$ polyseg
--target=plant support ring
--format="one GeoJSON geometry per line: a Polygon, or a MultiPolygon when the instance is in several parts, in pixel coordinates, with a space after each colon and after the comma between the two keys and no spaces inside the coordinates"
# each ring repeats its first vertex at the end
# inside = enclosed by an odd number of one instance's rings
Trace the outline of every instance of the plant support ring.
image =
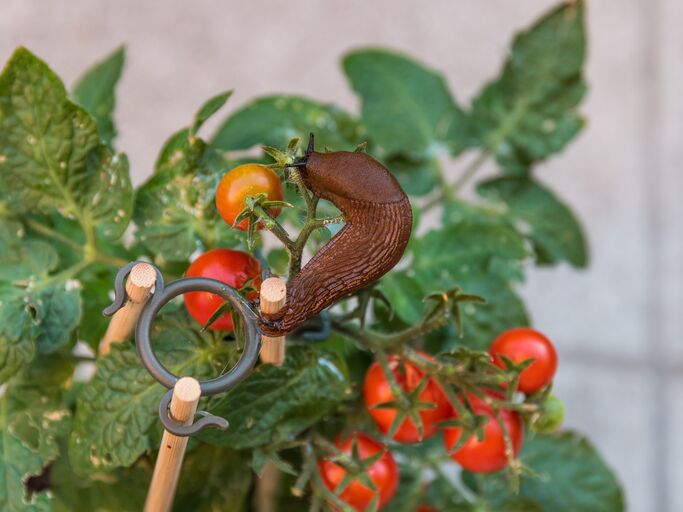
{"type": "Polygon", "coordinates": [[[151,327],[154,319],[162,307],[172,299],[184,293],[201,291],[213,293],[230,302],[243,320],[245,339],[244,352],[234,367],[224,375],[200,383],[201,396],[214,395],[230,389],[246,378],[257,361],[260,347],[260,332],[257,321],[257,315],[246,300],[233,288],[217,280],[199,277],[181,279],[173,282],[163,289],[157,289],[143,311],[138,321],[135,334],[137,351],[143,363],[152,376],[165,387],[171,389],[180,378],[168,370],[158,359],[151,345],[151,327]]]}

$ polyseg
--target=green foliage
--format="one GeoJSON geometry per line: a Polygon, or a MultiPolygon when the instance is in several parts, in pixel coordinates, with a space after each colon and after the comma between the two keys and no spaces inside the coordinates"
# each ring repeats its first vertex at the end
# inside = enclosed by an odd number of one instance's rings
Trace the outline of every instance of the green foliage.
{"type": "MultiPolygon", "coordinates": [[[[599,457],[595,450],[585,438],[573,432],[565,432],[554,435],[537,435],[526,443],[520,457],[537,476],[523,480],[520,490],[520,495],[534,502],[541,512],[608,512],[624,509],[624,498],[612,472],[599,457]]],[[[474,478],[475,491],[493,504],[510,499],[509,491],[502,477],[498,474],[490,476],[478,476],[474,478]]]]}
{"type": "MultiPolygon", "coordinates": [[[[130,344],[122,344],[113,347],[110,354],[101,358],[95,378],[84,386],[78,396],[77,409],[69,445],[69,456],[75,472],[83,474],[94,471],[107,471],[123,466],[129,466],[141,455],[152,449],[150,429],[157,426],[157,405],[166,390],[141,365],[134,346],[130,344]]],[[[199,379],[210,376],[219,371],[227,362],[236,361],[234,347],[209,334],[200,335],[186,315],[178,313],[166,316],[153,326],[152,336],[163,341],[157,350],[160,359],[170,371],[178,375],[191,375],[199,379]]]]}
{"type": "MultiPolygon", "coordinates": [[[[192,254],[216,247],[246,248],[245,234],[223,225],[213,202],[222,175],[255,146],[271,147],[254,158],[269,164],[274,153],[291,160],[301,154],[296,142],[314,131],[318,150],[364,150],[382,160],[412,198],[415,221],[413,236],[403,260],[373,287],[361,291],[314,319],[305,337],[325,339],[319,345],[292,334],[283,366],[260,365],[234,390],[202,401],[200,408],[229,419],[228,431],[204,431],[189,446],[174,509],[248,511],[256,472],[271,462],[286,473],[277,492],[277,510],[308,508],[334,498],[320,484],[315,460],[330,453],[329,438],[356,428],[373,429],[359,397],[362,379],[376,352],[398,351],[408,358],[423,350],[438,356],[440,377],[454,396],[463,426],[473,433],[468,412],[457,399],[464,389],[495,387],[506,381],[512,394],[517,370],[494,369],[483,350],[504,329],[530,323],[517,289],[532,265],[587,265],[587,244],[579,222],[566,204],[530,173],[534,165],[561,151],[584,124],[578,109],[585,90],[582,74],[586,49],[583,2],[564,3],[515,38],[501,74],[476,95],[471,105],[458,104],[441,74],[409,57],[381,49],[356,50],[343,57],[343,69],[362,106],[358,115],[312,99],[280,95],[258,98],[229,114],[209,142],[198,135],[205,122],[221,110],[232,93],[221,92],[203,104],[185,128],[173,132],[159,153],[153,175],[134,192],[130,183],[127,158],[113,150],[115,90],[126,58],[122,47],[85,73],[69,97],[59,77],[27,49],[17,49],[0,76],[0,383],[7,383],[0,398],[0,510],[141,510],[161,429],[157,417],[158,402],[165,391],[144,369],[131,343],[116,344],[107,356],[95,356],[96,375],[88,382],[73,381],[73,346],[78,338],[96,348],[107,324],[99,312],[108,304],[115,269],[133,259],[149,258],[169,277],[183,275],[192,254]],[[477,153],[454,184],[442,171],[441,163],[466,151],[477,153]],[[480,183],[474,178],[480,164],[494,157],[500,172],[480,183]],[[27,477],[49,474],[49,493],[35,491],[27,477]],[[434,207],[443,212],[431,226],[419,224],[434,207]],[[135,240],[122,242],[122,233],[131,226],[135,240]],[[477,195],[462,194],[460,189],[474,185],[477,195]]],[[[400,493],[385,510],[408,512],[425,503],[445,512],[504,511],[620,511],[625,507],[617,481],[589,443],[575,433],[530,434],[514,470],[486,476],[463,475],[463,483],[445,477],[441,468],[447,458],[439,435],[416,446],[389,445],[400,457],[400,493]]],[[[240,358],[242,336],[201,330],[174,303],[154,325],[155,350],[171,372],[206,379],[225,372],[240,358]]],[[[308,230],[310,236],[284,246],[256,243],[257,255],[282,276],[292,267],[292,251],[317,250],[342,226],[335,208],[310,196],[300,175],[291,169],[284,173],[293,186],[287,190],[286,230],[308,230]]],[[[539,429],[547,393],[506,405],[523,409],[526,423],[539,429]]],[[[288,235],[275,219],[266,223],[281,241],[288,235]]]]}
{"type": "Polygon", "coordinates": [[[547,189],[530,178],[522,177],[502,177],[481,183],[478,188],[479,194],[488,199],[501,205],[506,210],[504,214],[513,222],[520,222],[526,225],[525,233],[533,244],[538,263],[543,264],[551,264],[565,261],[577,267],[584,267],[587,263],[587,252],[586,243],[580,225],[568,207],[560,201],[547,189]]]}
{"type": "Polygon", "coordinates": [[[32,359],[36,352],[54,352],[68,343],[72,332],[80,320],[81,304],[78,282],[70,281],[65,275],[49,275],[58,267],[58,256],[51,246],[40,240],[27,240],[20,224],[9,221],[0,226],[0,282],[0,349],[0,382],[4,382],[32,359]]]}
{"type": "Polygon", "coordinates": [[[120,47],[85,73],[75,86],[72,95],[75,101],[91,114],[95,120],[100,137],[106,142],[111,142],[116,136],[116,131],[112,117],[115,106],[115,88],[121,75],[125,61],[125,47],[120,47]]]}
{"type": "Polygon", "coordinates": [[[275,147],[285,147],[292,138],[306,139],[311,131],[315,131],[316,141],[320,148],[327,147],[338,149],[351,149],[363,140],[358,124],[354,119],[342,110],[332,105],[326,105],[303,97],[278,95],[259,98],[228,117],[216,133],[212,141],[212,146],[224,150],[243,150],[260,145],[275,147]]]}
{"type": "Polygon", "coordinates": [[[267,365],[259,367],[237,388],[226,393],[214,401],[211,406],[212,413],[227,418],[231,426],[227,432],[208,431],[200,436],[205,440],[237,449],[250,448],[275,443],[293,437],[331,413],[344,400],[348,384],[334,356],[308,348],[294,346],[288,351],[286,364],[280,367],[267,365]]]}
{"type": "Polygon", "coordinates": [[[473,102],[472,123],[477,145],[492,153],[505,172],[518,174],[527,172],[534,163],[562,150],[583,126],[583,119],[576,109],[587,90],[582,75],[586,46],[583,0],[562,4],[540,20],[527,31],[517,35],[500,76],[486,86],[473,102]]]}
{"type": "Polygon", "coordinates": [[[529,254],[521,237],[512,227],[502,224],[491,224],[470,220],[431,231],[413,243],[408,254],[409,265],[406,269],[392,272],[380,282],[380,288],[388,298],[397,316],[408,324],[419,322],[423,314],[423,298],[433,292],[444,292],[457,286],[485,298],[487,302],[484,306],[466,305],[463,309],[466,324],[463,340],[457,340],[475,348],[486,349],[491,340],[499,333],[507,328],[527,324],[527,319],[524,306],[509,284],[518,280],[521,272],[521,264],[529,254]]]}
{"type": "Polygon", "coordinates": [[[183,473],[180,479],[178,494],[175,501],[173,510],[180,512],[190,510],[200,512],[204,511],[239,512],[243,511],[247,500],[253,476],[245,464],[245,457],[244,453],[209,445],[202,445],[188,455],[183,466],[183,473]]]}
{"type": "Polygon", "coordinates": [[[132,212],[132,194],[126,155],[118,155],[101,142],[95,121],[86,111],[69,101],[62,82],[45,64],[25,49],[21,48],[16,51],[0,76],[0,152],[3,156],[0,168],[0,181],[4,195],[16,209],[59,213],[69,218],[77,218],[92,238],[95,227],[102,237],[112,239],[122,235],[132,212]]]}
{"type": "Polygon", "coordinates": [[[72,369],[66,360],[56,356],[50,356],[37,359],[29,366],[25,366],[22,372],[13,379],[0,399],[0,510],[44,510],[47,502],[46,495],[29,495],[24,486],[24,482],[28,477],[40,474],[46,464],[58,457],[59,453],[57,442],[68,430],[70,412],[60,400],[60,393],[72,369]],[[47,379],[43,383],[36,379],[47,379]]]}
{"type": "Polygon", "coordinates": [[[54,501],[52,509],[55,512],[71,512],[79,510],[130,512],[136,512],[143,509],[149,480],[152,474],[140,467],[125,468],[110,472],[105,475],[97,473],[88,478],[74,472],[69,464],[68,457],[61,457],[51,467],[50,473],[51,489],[54,501]]]}
{"type": "Polygon", "coordinates": [[[438,74],[401,55],[383,50],[361,50],[344,57],[343,66],[353,88],[362,98],[362,120],[373,141],[387,153],[417,157],[433,154],[439,144],[447,145],[456,152],[465,145],[464,129],[464,114],[454,101],[443,78],[438,74]]]}

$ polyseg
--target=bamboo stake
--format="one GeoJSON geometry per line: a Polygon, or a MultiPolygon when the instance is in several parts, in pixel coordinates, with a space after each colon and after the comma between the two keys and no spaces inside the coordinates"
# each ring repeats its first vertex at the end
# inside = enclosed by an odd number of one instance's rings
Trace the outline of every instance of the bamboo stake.
{"type": "MultiPolygon", "coordinates": [[[[171,509],[188,440],[188,437],[178,437],[164,430],[159,452],[144,508],[144,512],[167,512],[171,509]]],[[[170,406],[170,415],[172,419],[185,425],[191,424],[194,418],[201,393],[199,382],[195,379],[190,377],[183,377],[175,384],[170,406]]]]}
{"type": "Polygon", "coordinates": [[[156,282],[156,272],[153,266],[147,263],[138,263],[131,270],[125,285],[128,299],[125,305],[115,313],[110,322],[106,332],[100,343],[99,352],[103,356],[109,352],[113,343],[125,341],[132,331],[146,303],[151,295],[151,291],[156,282]]]}
{"type": "MultiPolygon", "coordinates": [[[[262,313],[267,316],[277,313],[285,306],[286,300],[286,284],[282,279],[275,277],[271,277],[263,281],[260,290],[260,308],[262,313]]],[[[260,354],[261,361],[279,366],[283,364],[285,357],[285,336],[274,337],[264,336],[261,337],[262,343],[260,354]]]]}
{"type": "MultiPolygon", "coordinates": [[[[281,474],[278,468],[271,463],[267,462],[262,475],[256,482],[256,490],[253,500],[254,507],[257,512],[272,512],[274,508],[274,499],[281,480],[281,474]]],[[[286,304],[286,283],[281,279],[274,276],[263,281],[260,291],[260,309],[265,315],[278,313],[286,304]]],[[[285,336],[276,337],[262,336],[262,345],[260,355],[262,362],[279,366],[283,364],[285,357],[285,336]]]]}
{"type": "Polygon", "coordinates": [[[280,471],[275,465],[270,462],[266,462],[262,475],[256,482],[256,491],[253,500],[254,508],[256,512],[274,512],[275,508],[275,501],[278,489],[280,485],[282,475],[280,471]]]}

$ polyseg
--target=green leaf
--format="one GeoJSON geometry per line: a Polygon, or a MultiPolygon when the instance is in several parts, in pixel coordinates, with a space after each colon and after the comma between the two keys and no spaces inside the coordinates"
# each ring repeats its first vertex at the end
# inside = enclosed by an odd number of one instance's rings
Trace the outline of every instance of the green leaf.
{"type": "Polygon", "coordinates": [[[357,50],[345,56],[343,66],[354,90],[362,97],[362,119],[373,140],[389,154],[401,154],[416,157],[434,154],[435,146],[446,145],[457,153],[465,144],[465,116],[452,97],[442,76],[406,56],[380,49],[357,50]]]}
{"type": "Polygon", "coordinates": [[[112,118],[115,105],[115,89],[121,75],[125,61],[125,47],[119,48],[99,62],[85,73],[74,87],[72,95],[75,101],[93,116],[96,122],[99,134],[104,142],[109,143],[115,138],[117,133],[112,118]]]}
{"type": "MultiPolygon", "coordinates": [[[[110,354],[98,360],[98,367],[96,377],[84,387],[78,398],[74,426],[69,447],[69,455],[75,471],[84,474],[95,470],[109,471],[117,467],[130,465],[142,454],[156,447],[151,443],[152,435],[150,430],[157,427],[159,401],[166,391],[148,372],[142,365],[133,344],[114,344],[110,354]]],[[[165,316],[156,322],[152,331],[153,339],[159,340],[155,349],[161,361],[170,371],[179,376],[190,375],[198,379],[215,375],[225,368],[225,358],[236,361],[235,344],[229,344],[215,338],[211,332],[200,336],[194,323],[183,313],[165,316]],[[217,361],[216,356],[222,356],[223,361],[217,361]]]]}
{"type": "Polygon", "coordinates": [[[269,267],[271,268],[276,275],[284,275],[287,273],[289,260],[289,256],[285,248],[275,248],[269,252],[266,259],[269,267]]]}
{"type": "Polygon", "coordinates": [[[226,91],[211,98],[204,103],[197,112],[190,130],[190,135],[194,136],[204,123],[207,120],[215,114],[226,102],[232,94],[232,91],[226,91]]]}
{"type": "Polygon", "coordinates": [[[586,242],[580,225],[569,208],[546,188],[532,179],[524,177],[504,177],[487,181],[478,185],[477,190],[480,195],[502,207],[507,215],[516,221],[524,224],[541,263],[551,264],[561,261],[566,261],[576,267],[585,267],[588,259],[586,242]]]}
{"type": "Polygon", "coordinates": [[[48,361],[43,360],[11,381],[0,399],[0,510],[20,511],[25,510],[45,510],[45,497],[38,496],[28,497],[25,490],[24,482],[30,476],[40,474],[44,466],[57,457],[59,453],[57,439],[64,435],[68,426],[69,412],[59,401],[59,389],[70,375],[56,368],[62,361],[51,355],[48,361]],[[49,377],[45,387],[41,387],[40,377],[45,377],[45,371],[49,377]]]}
{"type": "Polygon", "coordinates": [[[52,465],[50,473],[50,491],[54,497],[53,512],[95,511],[137,512],[143,509],[151,476],[150,472],[139,467],[127,468],[113,471],[105,475],[101,473],[85,476],[75,473],[69,464],[68,457],[62,456],[52,465]]]}
{"type": "Polygon", "coordinates": [[[413,160],[399,155],[388,159],[385,163],[387,167],[396,177],[400,184],[407,194],[415,196],[421,196],[429,193],[440,183],[441,177],[441,169],[438,161],[434,158],[413,160]]]}
{"type": "Polygon", "coordinates": [[[109,294],[113,289],[116,274],[118,269],[109,265],[92,266],[78,276],[83,286],[81,291],[82,301],[82,317],[88,321],[81,322],[77,329],[78,339],[87,342],[96,353],[100,342],[107,329],[110,319],[102,315],[102,311],[112,303],[109,294]]]}
{"type": "Polygon", "coordinates": [[[211,143],[213,147],[225,150],[243,150],[259,145],[264,145],[279,148],[286,147],[290,140],[297,137],[303,140],[308,140],[309,132],[314,132],[316,145],[319,150],[327,146],[336,150],[345,149],[351,150],[364,138],[356,121],[348,114],[333,105],[324,104],[299,96],[276,95],[258,98],[230,116],[217,131],[211,143]]]}
{"type": "Polygon", "coordinates": [[[0,382],[5,382],[33,359],[36,351],[35,342],[37,332],[31,316],[32,311],[24,301],[24,296],[19,291],[5,285],[0,285],[0,382]]]}
{"type": "Polygon", "coordinates": [[[81,317],[82,305],[79,281],[68,281],[62,284],[44,288],[40,292],[30,295],[36,314],[33,322],[38,322],[40,326],[36,343],[36,347],[39,353],[53,353],[68,343],[72,333],[79,323],[81,317]]]}
{"type": "Polygon", "coordinates": [[[132,211],[132,192],[126,155],[115,155],[110,148],[102,143],[94,120],[86,111],[68,100],[63,84],[47,65],[25,49],[19,48],[14,54],[0,76],[0,189],[16,211],[35,210],[46,212],[58,211],[64,217],[77,219],[88,233],[96,227],[102,237],[113,239],[121,235],[126,227],[132,211]]]}
{"type": "Polygon", "coordinates": [[[58,266],[58,258],[54,249],[46,243],[36,240],[26,240],[20,225],[13,222],[0,223],[0,312],[0,383],[4,382],[32,359],[37,351],[44,353],[56,351],[68,343],[81,315],[80,284],[76,281],[48,275],[58,266]]]}
{"type": "Polygon", "coordinates": [[[211,413],[227,418],[231,425],[226,432],[204,431],[200,437],[208,442],[238,449],[254,447],[264,445],[293,436],[319,421],[335,409],[346,396],[348,383],[334,355],[301,346],[288,347],[286,362],[283,366],[261,365],[238,387],[220,396],[212,403],[211,413]]]}
{"type": "MultiPolygon", "coordinates": [[[[551,435],[537,435],[527,441],[520,455],[521,461],[539,476],[528,476],[523,478],[520,490],[520,496],[534,501],[543,512],[619,512],[625,509],[623,493],[615,476],[592,446],[584,437],[572,432],[566,432],[561,434],[551,435]]],[[[493,503],[511,498],[503,477],[499,473],[489,476],[477,475],[476,479],[480,489],[480,493],[493,503]]]]}
{"type": "Polygon", "coordinates": [[[582,68],[585,60],[586,42],[583,1],[565,2],[542,18],[527,31],[516,36],[501,75],[486,86],[473,103],[472,121],[477,145],[494,154],[500,165],[509,173],[524,173],[534,163],[562,150],[580,130],[585,122],[576,110],[585,93],[586,87],[582,77],[582,68]]]}
{"type": "Polygon", "coordinates": [[[245,454],[225,448],[208,445],[203,445],[188,454],[183,464],[183,469],[178,486],[178,492],[173,509],[179,512],[188,511],[202,511],[241,512],[248,498],[252,477],[252,473],[245,464],[245,454]]]}
{"type": "Polygon", "coordinates": [[[215,191],[228,165],[222,157],[198,138],[190,139],[188,128],[173,135],[166,143],[157,162],[155,174],[137,190],[134,218],[137,228],[136,237],[146,249],[157,256],[170,261],[185,261],[197,250],[219,246],[236,247],[245,237],[239,230],[229,228],[221,219],[215,206],[215,191]]]}

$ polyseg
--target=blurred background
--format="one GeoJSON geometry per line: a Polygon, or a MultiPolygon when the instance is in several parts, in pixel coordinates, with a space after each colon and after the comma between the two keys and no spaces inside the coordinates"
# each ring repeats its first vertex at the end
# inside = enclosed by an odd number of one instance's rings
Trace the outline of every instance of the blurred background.
{"type": "MultiPolygon", "coordinates": [[[[592,252],[589,270],[579,273],[567,267],[531,272],[523,291],[535,325],[554,339],[562,359],[555,392],[567,403],[567,425],[588,434],[623,482],[631,511],[683,511],[683,468],[683,381],[683,291],[683,236],[680,228],[683,149],[683,4],[674,0],[588,0],[589,56],[586,74],[590,89],[582,110],[589,124],[565,152],[540,165],[537,174],[576,210],[587,231],[592,252]]],[[[127,65],[117,95],[118,148],[129,155],[135,184],[149,176],[158,150],[170,133],[189,123],[197,107],[212,94],[234,88],[228,107],[232,111],[256,96],[278,92],[302,94],[358,111],[358,103],[339,68],[339,58],[348,50],[364,46],[381,46],[403,51],[444,74],[458,100],[466,103],[482,84],[497,75],[513,35],[557,4],[557,0],[435,0],[418,3],[406,0],[248,1],[140,2],[132,0],[51,2],[4,0],[0,20],[0,57],[4,62],[19,43],[41,56],[71,86],[85,69],[123,43],[128,47],[127,65]]],[[[449,170],[454,176],[466,161],[449,170]]],[[[206,127],[209,134],[221,115],[206,127]]]]}

